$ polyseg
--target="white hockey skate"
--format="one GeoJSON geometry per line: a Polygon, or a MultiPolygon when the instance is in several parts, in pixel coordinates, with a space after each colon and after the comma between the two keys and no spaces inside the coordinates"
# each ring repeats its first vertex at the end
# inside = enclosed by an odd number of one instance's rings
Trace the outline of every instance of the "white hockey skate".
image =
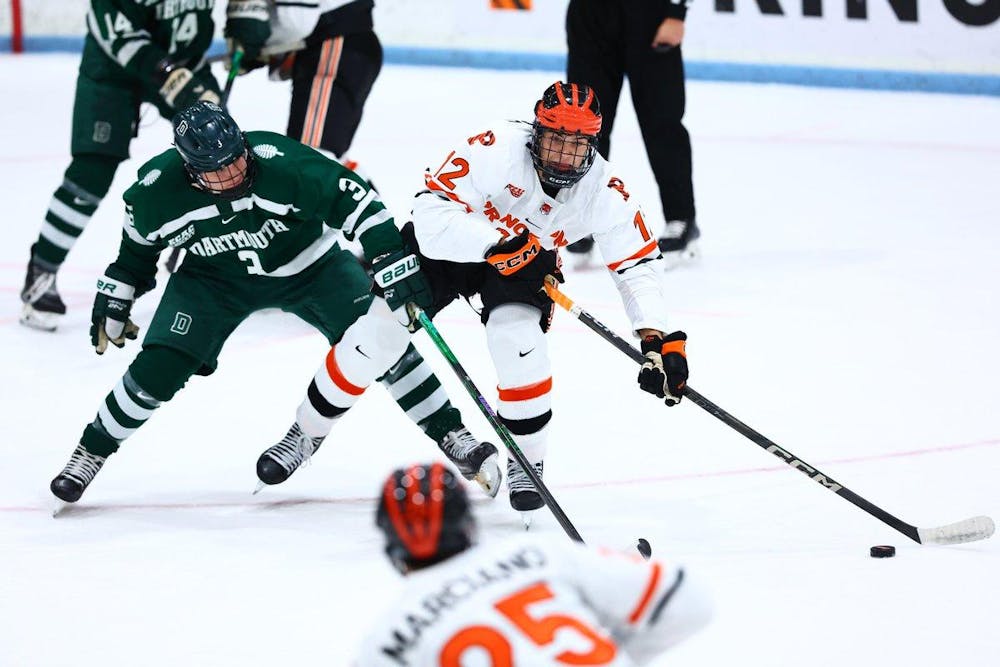
{"type": "Polygon", "coordinates": [[[502,478],[498,462],[497,449],[492,443],[486,442],[481,443],[463,426],[457,430],[448,432],[438,444],[440,449],[458,469],[461,474],[468,480],[477,482],[490,497],[496,497],[502,478]]]}

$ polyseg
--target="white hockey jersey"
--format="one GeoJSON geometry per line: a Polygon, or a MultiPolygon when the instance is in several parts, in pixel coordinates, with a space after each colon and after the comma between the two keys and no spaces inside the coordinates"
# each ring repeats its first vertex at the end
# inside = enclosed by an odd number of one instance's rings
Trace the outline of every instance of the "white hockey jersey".
{"type": "Polygon", "coordinates": [[[272,31],[267,42],[268,47],[289,45],[305,39],[313,32],[322,14],[335,10],[355,0],[271,0],[269,4],[271,9],[271,27],[272,31]]]}
{"type": "Polygon", "coordinates": [[[710,602],[681,568],[663,562],[590,549],[561,537],[524,535],[493,545],[476,547],[433,567],[410,574],[402,598],[390,607],[363,643],[356,667],[511,667],[554,667],[560,664],[621,666],[642,665],[704,626],[710,618],[710,602]]]}
{"type": "Polygon", "coordinates": [[[527,231],[535,235],[546,249],[557,249],[592,234],[620,292],[634,330],[649,328],[667,332],[666,314],[657,241],[650,232],[639,205],[607,161],[598,155],[590,170],[573,187],[560,189],[554,199],[544,192],[526,146],[530,138],[531,124],[507,120],[455,146],[436,169],[425,174],[427,190],[416,197],[412,217],[420,251],[427,257],[458,262],[482,262],[487,249],[507,237],[527,231]]]}

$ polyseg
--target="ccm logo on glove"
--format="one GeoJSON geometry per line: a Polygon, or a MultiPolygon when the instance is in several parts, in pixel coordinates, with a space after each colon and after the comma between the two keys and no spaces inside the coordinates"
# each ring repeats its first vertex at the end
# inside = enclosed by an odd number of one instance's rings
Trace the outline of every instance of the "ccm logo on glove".
{"type": "Polygon", "coordinates": [[[545,250],[534,235],[526,234],[498,244],[492,248],[486,259],[498,272],[505,276],[512,275],[528,265],[545,250]]]}

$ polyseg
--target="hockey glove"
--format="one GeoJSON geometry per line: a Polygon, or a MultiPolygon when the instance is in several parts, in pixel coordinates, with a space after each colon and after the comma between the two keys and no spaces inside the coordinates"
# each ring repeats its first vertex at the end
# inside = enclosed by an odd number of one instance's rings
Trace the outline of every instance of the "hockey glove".
{"type": "Polygon", "coordinates": [[[642,366],[638,376],[639,385],[642,390],[665,399],[665,403],[669,406],[677,405],[681,400],[688,376],[688,369],[685,350],[686,334],[681,331],[676,331],[661,339],[657,336],[646,336],[641,343],[641,350],[646,359],[642,366]]]}
{"type": "Polygon", "coordinates": [[[372,263],[372,268],[374,279],[384,299],[400,320],[412,332],[418,328],[416,322],[412,321],[405,307],[411,302],[423,309],[429,308],[433,302],[431,288],[420,268],[417,256],[405,248],[376,257],[372,263]]]}
{"type": "Polygon", "coordinates": [[[230,50],[231,54],[238,47],[244,51],[244,61],[248,64],[256,59],[271,33],[270,19],[267,0],[230,0],[227,9],[227,19],[224,34],[230,41],[230,50]]]}
{"type": "Polygon", "coordinates": [[[215,91],[207,87],[193,75],[190,69],[183,67],[172,67],[168,66],[162,71],[165,76],[164,82],[158,92],[168,105],[177,110],[182,110],[200,101],[207,101],[218,104],[221,98],[215,91]]]}
{"type": "Polygon", "coordinates": [[[535,236],[527,232],[501,242],[489,249],[485,256],[486,261],[498,271],[504,278],[529,283],[530,291],[535,292],[543,289],[544,280],[547,275],[553,275],[562,283],[563,279],[560,269],[557,252],[546,250],[535,236]]]}
{"type": "Polygon", "coordinates": [[[109,342],[121,349],[124,345],[126,339],[136,340],[140,328],[130,320],[130,311],[135,298],[135,289],[132,285],[109,277],[105,274],[97,283],[97,293],[92,310],[90,334],[92,344],[99,355],[103,354],[109,342]]]}

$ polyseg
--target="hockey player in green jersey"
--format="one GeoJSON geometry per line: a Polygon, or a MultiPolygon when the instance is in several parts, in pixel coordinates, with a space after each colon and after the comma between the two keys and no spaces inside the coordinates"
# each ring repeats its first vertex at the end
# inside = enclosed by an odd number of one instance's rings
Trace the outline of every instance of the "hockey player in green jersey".
{"type": "MultiPolygon", "coordinates": [[[[167,247],[185,248],[188,258],[170,278],[137,357],[102,404],[93,422],[87,425],[65,469],[51,482],[52,493],[65,502],[76,502],[110,455],[193,375],[211,375],[225,340],[250,313],[269,307],[293,313],[322,332],[333,346],[314,378],[285,438],[262,453],[256,465],[262,483],[283,483],[320,445],[334,424],[360,397],[368,385],[389,370],[398,386],[443,393],[436,379],[407,376],[409,332],[405,304],[428,305],[429,289],[418,264],[378,196],[358,175],[294,140],[271,132],[242,133],[228,114],[214,103],[200,102],[173,118],[175,146],[140,167],[137,182],[125,192],[126,219],[118,257],[98,282],[92,315],[91,340],[98,354],[137,337],[138,327],[129,319],[133,301],[153,287],[158,254],[167,247]],[[379,279],[381,297],[372,293],[372,282],[355,258],[337,245],[339,236],[359,240],[379,279]]],[[[446,399],[428,418],[427,434],[436,429],[440,447],[467,477],[492,476],[478,481],[494,495],[500,482],[495,446],[474,440],[446,399]]]]}
{"type": "MultiPolygon", "coordinates": [[[[22,296],[22,324],[52,332],[66,311],[56,287],[56,275],[63,261],[110,188],[118,165],[129,156],[129,144],[137,132],[141,102],[151,103],[165,119],[199,100],[220,102],[219,86],[203,59],[215,32],[212,10],[217,0],[91,0],[87,20],[87,30],[76,85],[71,132],[72,160],[50,202],[38,238],[32,246],[22,296]]],[[[231,0],[227,7],[226,35],[249,56],[257,53],[270,34],[267,0],[231,0]]]]}

